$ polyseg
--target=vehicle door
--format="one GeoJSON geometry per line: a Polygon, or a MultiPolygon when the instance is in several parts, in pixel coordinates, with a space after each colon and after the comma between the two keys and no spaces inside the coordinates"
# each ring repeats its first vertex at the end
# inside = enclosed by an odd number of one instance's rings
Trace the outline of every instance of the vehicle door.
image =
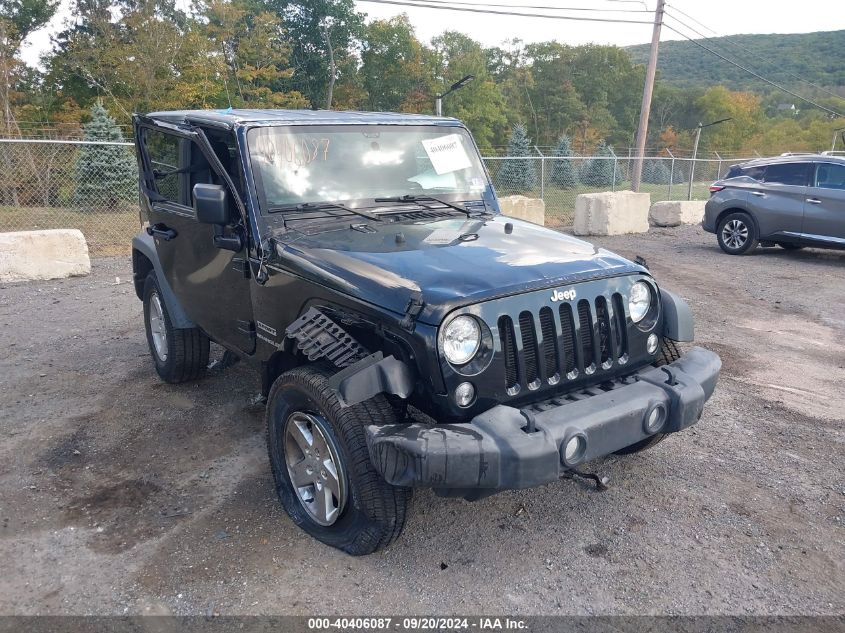
{"type": "Polygon", "coordinates": [[[811,162],[786,162],[767,165],[764,170],[760,182],[749,188],[748,204],[758,223],[761,239],[777,233],[800,233],[802,229],[804,205],[811,168],[811,162]]]}
{"type": "Polygon", "coordinates": [[[806,196],[803,229],[806,238],[809,239],[840,244],[845,244],[845,164],[823,162],[815,164],[815,172],[806,196]]]}
{"type": "Polygon", "coordinates": [[[235,185],[203,132],[191,126],[170,124],[143,117],[135,117],[135,131],[142,172],[142,199],[149,225],[146,230],[153,237],[164,274],[186,314],[215,341],[227,347],[251,354],[255,348],[248,260],[249,237],[244,209],[235,185]],[[199,223],[194,212],[193,186],[199,183],[215,184],[224,187],[230,207],[230,224],[225,227],[199,223]]]}

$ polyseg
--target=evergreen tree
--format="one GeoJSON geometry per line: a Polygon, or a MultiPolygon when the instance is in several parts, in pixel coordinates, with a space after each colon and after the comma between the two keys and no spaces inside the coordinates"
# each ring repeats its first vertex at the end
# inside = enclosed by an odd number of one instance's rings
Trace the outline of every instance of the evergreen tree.
{"type": "MultiPolygon", "coordinates": [[[[137,196],[137,165],[130,148],[126,146],[90,144],[81,146],[76,165],[76,176],[77,186],[75,200],[77,205],[99,209],[111,209],[121,201],[129,201],[137,196]]],[[[91,121],[83,126],[85,141],[94,141],[123,142],[124,138],[120,129],[102,105],[97,102],[91,110],[91,121]]]]}
{"type": "Polygon", "coordinates": [[[552,164],[551,177],[552,182],[561,188],[568,189],[574,188],[577,182],[577,176],[574,164],[570,158],[560,159],[560,157],[570,157],[574,156],[571,147],[571,142],[568,136],[562,135],[559,139],[554,152],[555,159],[552,164]]]}
{"type": "MultiPolygon", "coordinates": [[[[524,192],[532,190],[537,185],[537,176],[534,160],[528,158],[520,160],[505,160],[499,174],[499,180],[505,189],[524,192]]],[[[526,127],[521,123],[514,126],[507,148],[507,155],[513,157],[532,157],[531,141],[528,137],[526,127]]]]}
{"type": "Polygon", "coordinates": [[[580,176],[580,181],[584,184],[591,187],[610,187],[614,185],[619,186],[623,177],[621,170],[614,159],[615,155],[611,147],[601,140],[595,153],[596,158],[586,161],[582,166],[580,176]],[[614,166],[617,168],[614,174],[614,166]]]}
{"type": "Polygon", "coordinates": [[[664,185],[669,183],[670,175],[670,170],[666,160],[658,159],[652,159],[644,161],[642,173],[642,178],[643,182],[654,184],[664,185]]]}

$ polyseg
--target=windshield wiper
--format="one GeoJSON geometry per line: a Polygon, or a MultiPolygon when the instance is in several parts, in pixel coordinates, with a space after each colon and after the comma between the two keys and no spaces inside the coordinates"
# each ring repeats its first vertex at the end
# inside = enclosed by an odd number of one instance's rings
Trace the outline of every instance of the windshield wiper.
{"type": "MultiPolygon", "coordinates": [[[[468,217],[472,217],[472,212],[468,209],[435,197],[424,195],[415,195],[405,194],[407,195],[378,198],[373,199],[378,203],[387,202],[395,202],[418,203],[428,201],[436,202],[445,206],[466,214],[468,217]]],[[[420,204],[425,208],[429,210],[434,210],[430,205],[420,204]]]]}
{"type": "MultiPolygon", "coordinates": [[[[296,211],[329,210],[335,209],[345,211],[373,221],[383,221],[380,217],[367,211],[352,208],[340,203],[314,203],[306,202],[301,204],[272,207],[267,212],[272,213],[296,210],[296,211]]],[[[331,217],[338,217],[340,216],[334,215],[331,217]]]]}

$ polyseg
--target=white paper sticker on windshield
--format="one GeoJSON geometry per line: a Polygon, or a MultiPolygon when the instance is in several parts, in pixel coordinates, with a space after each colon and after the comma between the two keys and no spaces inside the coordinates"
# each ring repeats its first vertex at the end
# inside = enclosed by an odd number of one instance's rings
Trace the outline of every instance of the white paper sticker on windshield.
{"type": "Polygon", "coordinates": [[[456,133],[432,139],[422,140],[421,143],[429,158],[436,173],[440,175],[471,167],[471,162],[463,145],[461,136],[456,133]]]}

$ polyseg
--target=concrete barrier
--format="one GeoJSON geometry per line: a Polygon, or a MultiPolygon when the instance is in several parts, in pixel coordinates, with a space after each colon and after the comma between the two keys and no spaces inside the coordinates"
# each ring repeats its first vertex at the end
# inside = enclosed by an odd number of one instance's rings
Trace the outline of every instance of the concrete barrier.
{"type": "Polygon", "coordinates": [[[649,217],[651,224],[656,226],[669,227],[678,226],[684,224],[698,224],[702,221],[704,214],[705,201],[663,201],[661,202],[656,202],[651,206],[649,217]]]}
{"type": "Polygon", "coordinates": [[[81,231],[72,229],[61,229],[57,230],[47,230],[0,233],[0,282],[56,279],[90,274],[91,267],[87,244],[81,231]]]}
{"type": "Polygon", "coordinates": [[[513,195],[499,198],[500,209],[504,215],[541,225],[545,225],[545,204],[543,200],[538,198],[530,198],[520,195],[513,195]]]}
{"type": "Polygon", "coordinates": [[[573,232],[577,235],[612,235],[647,232],[649,227],[650,194],[626,191],[581,194],[576,197],[575,214],[573,232]]]}

